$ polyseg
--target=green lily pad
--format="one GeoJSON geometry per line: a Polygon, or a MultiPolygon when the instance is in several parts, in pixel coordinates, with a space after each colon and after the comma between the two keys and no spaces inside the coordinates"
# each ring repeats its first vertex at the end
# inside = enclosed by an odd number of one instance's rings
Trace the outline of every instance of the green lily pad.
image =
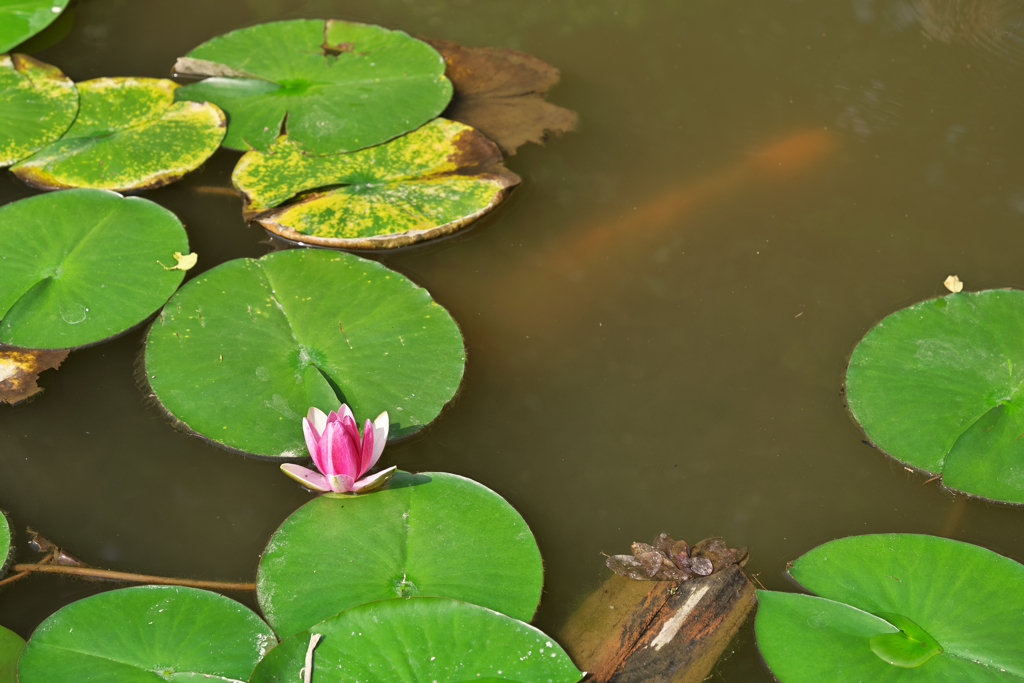
{"type": "Polygon", "coordinates": [[[4,0],[0,5],[0,53],[4,53],[39,32],[56,19],[66,6],[69,0],[4,0]]]}
{"type": "Polygon", "coordinates": [[[784,683],[836,680],[839,671],[845,679],[872,682],[991,681],[1024,680],[1024,652],[1021,623],[1024,612],[1024,565],[971,544],[936,537],[908,534],[881,534],[838,539],[814,549],[792,563],[790,573],[800,584],[822,597],[760,591],[755,629],[760,652],[776,677],[784,683]]]}
{"type": "Polygon", "coordinates": [[[237,150],[268,149],[286,127],[290,139],[315,154],[332,154],[375,145],[415,129],[439,114],[451,99],[452,86],[445,76],[445,61],[431,46],[400,31],[392,31],[376,26],[333,20],[294,20],[268,23],[237,30],[207,41],[176,62],[176,73],[212,77],[179,89],[177,99],[215,102],[228,113],[230,124],[224,146],[237,150]]]}
{"type": "Polygon", "coordinates": [[[922,302],[892,314],[871,329],[854,351],[846,375],[846,396],[850,410],[871,441],[888,454],[911,467],[942,476],[944,486],[974,495],[1021,505],[1024,501],[1024,352],[1024,292],[1013,290],[990,290],[973,293],[959,293],[922,302]]]}
{"type": "Polygon", "coordinates": [[[100,78],[77,84],[81,103],[77,118],[62,137],[10,168],[20,179],[33,186],[44,189],[83,187],[124,191],[156,188],[173,182],[199,166],[217,150],[226,132],[226,120],[223,112],[213,104],[202,102],[174,102],[174,94],[178,86],[170,80],[146,78],[100,78]]]}
{"type": "Polygon", "coordinates": [[[16,672],[17,663],[21,652],[25,642],[19,635],[1,626],[0,627],[0,683],[17,683],[16,672]]]}
{"type": "Polygon", "coordinates": [[[0,167],[5,167],[27,156],[60,137],[72,123],[78,110],[78,96],[76,86],[59,69],[22,54],[0,55],[0,167]]]}
{"type": "Polygon", "coordinates": [[[9,520],[5,511],[0,510],[0,578],[4,577],[13,559],[14,553],[12,532],[9,520]]]}
{"type": "Polygon", "coordinates": [[[544,571],[535,538],[519,513],[494,492],[469,479],[446,473],[408,474],[400,471],[383,490],[361,496],[325,495],[315,498],[290,516],[273,535],[259,564],[257,594],[262,610],[278,635],[291,635],[345,609],[373,601],[396,597],[435,596],[452,598],[480,605],[517,619],[530,621],[540,600],[544,571]]]}
{"type": "Polygon", "coordinates": [[[486,213],[500,203],[521,179],[501,166],[502,154],[498,148],[473,128],[453,121],[437,118],[413,132],[386,143],[352,153],[323,156],[306,155],[284,135],[268,152],[250,151],[241,158],[232,175],[233,184],[246,200],[246,213],[270,231],[291,240],[331,247],[369,249],[402,246],[452,233],[486,213]],[[303,191],[335,185],[345,186],[302,196],[298,201],[277,210],[268,210],[303,191]]]}
{"type": "Polygon", "coordinates": [[[246,681],[257,663],[277,641],[270,629],[251,609],[218,594],[191,588],[170,586],[140,586],[101,593],[63,607],[43,622],[33,633],[25,647],[18,665],[20,683],[66,683],[70,681],[117,681],[121,683],[152,683],[199,680],[246,681]]]}
{"type": "Polygon", "coordinates": [[[4,246],[0,262],[0,343],[29,348],[72,348],[101,342],[136,326],[159,308],[183,281],[182,270],[166,270],[164,265],[174,265],[174,252],[188,252],[187,236],[181,223],[171,212],[148,200],[123,197],[115,193],[101,190],[68,190],[23,199],[0,207],[0,241],[4,246]]]}
{"type": "Polygon", "coordinates": [[[287,639],[268,653],[252,673],[251,683],[281,683],[299,680],[312,634],[321,634],[312,657],[313,680],[374,681],[453,683],[490,680],[523,682],[575,683],[582,677],[565,652],[544,633],[527,624],[478,606],[446,598],[417,597],[378,601],[347,610],[287,639]]]}
{"type": "Polygon", "coordinates": [[[231,260],[192,280],[171,299],[149,333],[146,346],[146,374],[157,400],[186,427],[222,446],[260,457],[298,460],[307,454],[300,420],[313,405],[326,412],[348,403],[359,421],[389,411],[392,439],[414,433],[435,419],[459,387],[466,356],[461,334],[452,317],[422,289],[401,275],[377,263],[347,254],[322,250],[286,250],[260,258],[231,260]]]}

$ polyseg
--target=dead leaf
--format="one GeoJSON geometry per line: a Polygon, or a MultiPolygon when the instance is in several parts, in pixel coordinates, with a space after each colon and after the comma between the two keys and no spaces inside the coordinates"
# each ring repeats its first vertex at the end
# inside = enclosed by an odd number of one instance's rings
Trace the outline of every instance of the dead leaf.
{"type": "Polygon", "coordinates": [[[42,391],[37,382],[38,374],[48,369],[57,369],[70,352],[66,349],[50,350],[24,349],[0,345],[0,403],[17,404],[42,391]]]}
{"type": "Polygon", "coordinates": [[[949,275],[943,283],[950,292],[957,293],[962,291],[964,285],[956,275],[949,275]]]}
{"type": "Polygon", "coordinates": [[[547,102],[543,95],[561,79],[559,70],[537,58],[508,49],[488,48],[467,48],[450,41],[422,38],[442,54],[447,64],[446,75],[454,86],[454,97],[442,116],[473,126],[499,145],[507,155],[514,155],[519,147],[527,142],[542,144],[549,133],[560,134],[574,130],[578,120],[577,113],[547,102]]]}
{"type": "Polygon", "coordinates": [[[173,256],[177,263],[173,266],[165,266],[162,262],[158,261],[165,270],[172,270],[176,269],[186,271],[190,269],[196,265],[198,257],[197,253],[191,253],[187,255],[184,255],[180,252],[174,252],[173,256]]]}

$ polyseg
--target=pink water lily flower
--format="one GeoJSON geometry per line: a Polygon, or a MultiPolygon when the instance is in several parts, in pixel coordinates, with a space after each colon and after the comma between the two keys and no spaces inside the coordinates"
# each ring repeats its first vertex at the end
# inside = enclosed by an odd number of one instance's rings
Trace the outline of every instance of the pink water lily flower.
{"type": "Polygon", "coordinates": [[[338,410],[326,415],[316,407],[310,408],[307,417],[303,418],[303,429],[307,446],[315,466],[319,472],[294,464],[282,464],[281,468],[287,475],[314,490],[324,492],[347,493],[364,493],[380,487],[396,472],[395,466],[376,474],[359,479],[376,464],[386,443],[389,429],[389,417],[386,411],[382,413],[372,422],[367,418],[361,437],[352,410],[344,403],[338,410]]]}

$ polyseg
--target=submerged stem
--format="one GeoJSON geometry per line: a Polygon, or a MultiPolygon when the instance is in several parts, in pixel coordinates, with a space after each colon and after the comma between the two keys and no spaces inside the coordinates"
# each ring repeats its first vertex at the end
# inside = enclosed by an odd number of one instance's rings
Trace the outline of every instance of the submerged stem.
{"type": "Polygon", "coordinates": [[[12,571],[20,573],[0,582],[0,584],[18,579],[32,572],[66,574],[113,581],[170,585],[175,585],[212,590],[256,591],[256,583],[238,583],[196,580],[180,578],[145,575],[84,567],[66,566],[50,564],[17,564],[12,567],[12,571]]]}

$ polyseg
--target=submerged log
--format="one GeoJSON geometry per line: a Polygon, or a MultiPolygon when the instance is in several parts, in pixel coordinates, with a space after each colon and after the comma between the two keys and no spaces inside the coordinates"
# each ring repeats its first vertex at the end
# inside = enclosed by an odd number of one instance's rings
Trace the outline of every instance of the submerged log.
{"type": "Polygon", "coordinates": [[[666,581],[636,581],[614,574],[579,607],[559,633],[559,640],[579,668],[588,672],[587,683],[697,683],[704,679],[755,605],[755,589],[738,565],[731,565],[710,575],[680,582],[666,581]]]}

